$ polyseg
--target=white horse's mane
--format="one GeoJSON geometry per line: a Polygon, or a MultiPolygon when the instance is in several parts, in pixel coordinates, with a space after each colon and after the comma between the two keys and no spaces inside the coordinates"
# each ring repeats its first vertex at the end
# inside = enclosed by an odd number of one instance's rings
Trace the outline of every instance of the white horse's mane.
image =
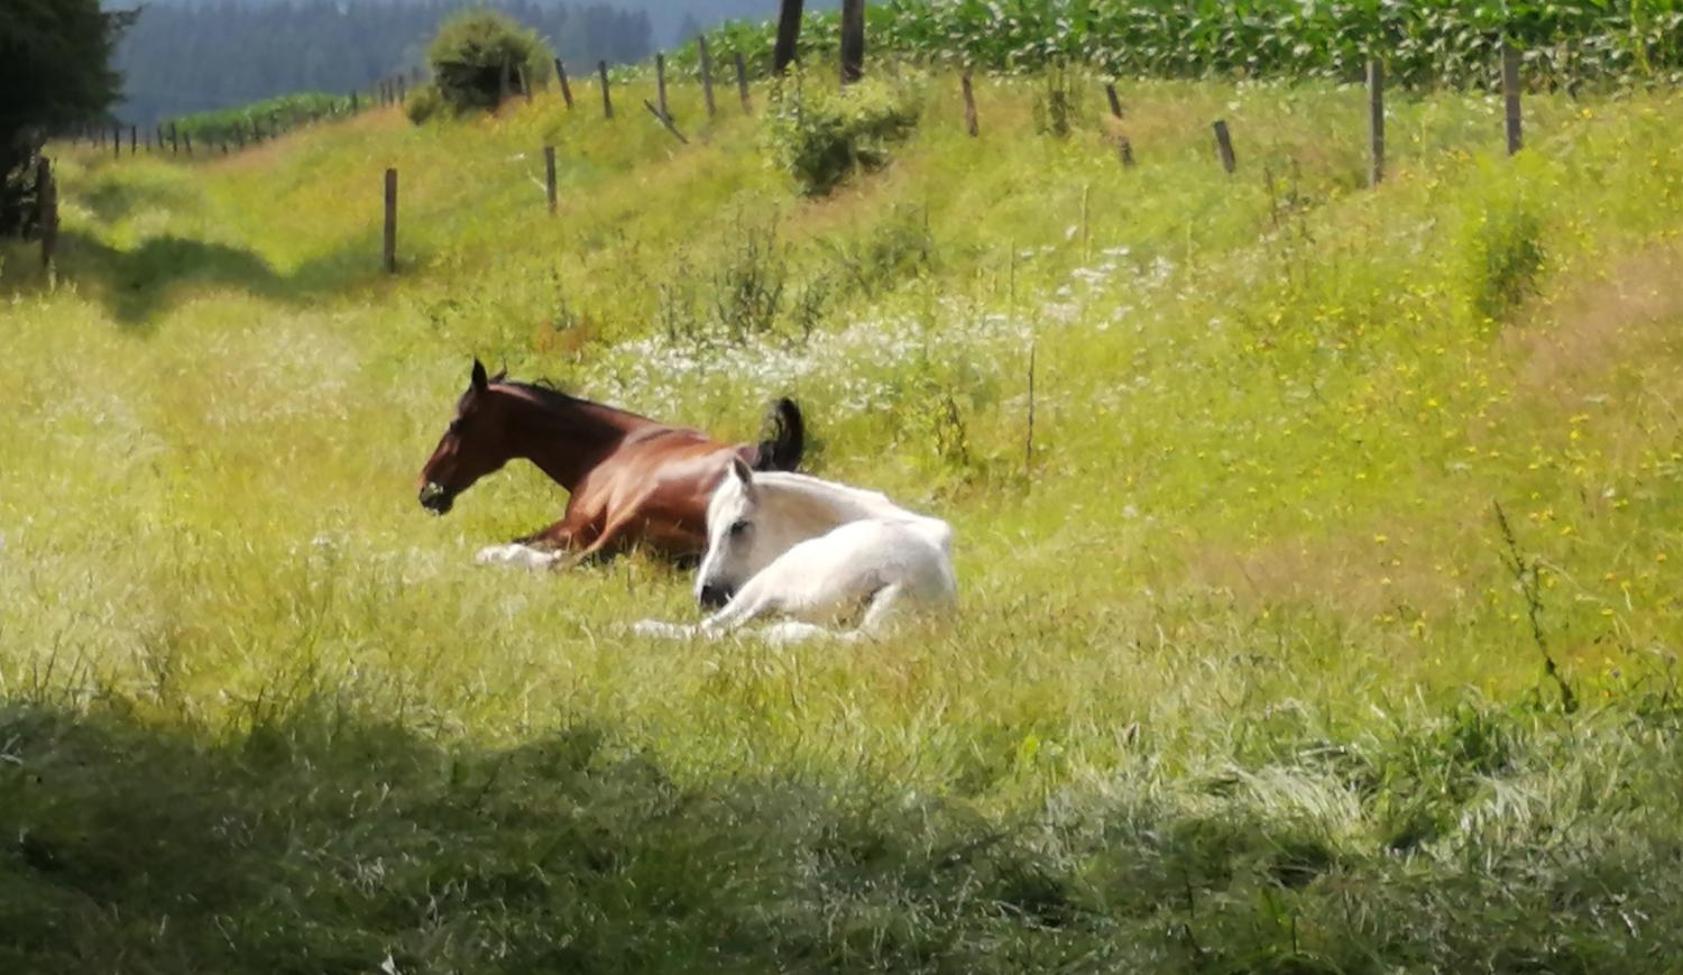
{"type": "Polygon", "coordinates": [[[882,493],[853,487],[804,474],[788,472],[761,472],[752,476],[755,490],[793,497],[805,505],[824,508],[826,513],[841,521],[860,520],[866,518],[919,518],[923,516],[898,506],[882,493]]]}

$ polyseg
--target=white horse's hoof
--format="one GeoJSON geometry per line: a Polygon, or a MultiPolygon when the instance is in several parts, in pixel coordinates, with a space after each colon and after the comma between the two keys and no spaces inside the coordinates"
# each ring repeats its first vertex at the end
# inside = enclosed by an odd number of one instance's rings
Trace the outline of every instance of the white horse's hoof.
{"type": "Polygon", "coordinates": [[[632,625],[632,632],[640,636],[673,639],[683,639],[692,635],[692,629],[687,626],[656,620],[642,620],[632,625]]]}
{"type": "Polygon", "coordinates": [[[560,554],[543,552],[517,543],[511,543],[504,545],[490,546],[482,549],[475,555],[474,562],[480,565],[507,565],[530,569],[547,568],[559,559],[560,554]]]}

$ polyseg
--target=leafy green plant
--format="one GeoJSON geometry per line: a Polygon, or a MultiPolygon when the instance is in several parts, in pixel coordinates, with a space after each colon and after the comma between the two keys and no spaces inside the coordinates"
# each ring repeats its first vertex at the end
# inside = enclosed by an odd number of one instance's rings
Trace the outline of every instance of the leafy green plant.
{"type": "Polygon", "coordinates": [[[190,115],[175,121],[176,130],[203,144],[241,142],[258,137],[258,131],[266,137],[320,117],[339,114],[350,109],[347,97],[320,92],[301,92],[272,98],[237,107],[190,115]]]}
{"type": "MultiPolygon", "coordinates": [[[[1585,81],[1673,81],[1683,74],[1683,7],[1672,0],[1556,0],[1550,3],[1494,5],[1468,0],[1357,4],[1327,0],[1194,0],[1188,3],[1143,3],[1136,0],[936,0],[892,0],[870,6],[868,29],[873,50],[931,63],[965,64],[1011,72],[1037,69],[1061,61],[1124,77],[1319,77],[1350,81],[1359,79],[1369,56],[1384,57],[1394,83],[1418,86],[1492,87],[1497,81],[1497,50],[1504,36],[1525,51],[1526,78],[1537,87],[1574,87],[1585,81]]],[[[743,52],[756,71],[768,70],[773,25],[734,23],[707,33],[714,52],[743,52]]],[[[802,57],[832,57],[838,30],[835,13],[811,15],[802,32],[802,57]]],[[[682,58],[694,61],[693,43],[682,58]]]]}
{"type": "Polygon", "coordinates": [[[909,135],[917,125],[922,102],[915,84],[870,79],[837,91],[804,84],[799,72],[775,91],[766,124],[767,143],[778,166],[789,174],[806,196],[826,195],[854,171],[878,169],[889,162],[891,145],[909,135]]]}
{"type": "Polygon", "coordinates": [[[1468,288],[1472,309],[1480,320],[1500,321],[1512,310],[1535,292],[1537,280],[1545,259],[1541,221],[1531,210],[1517,202],[1494,208],[1478,216],[1467,231],[1464,244],[1469,280],[1468,288]]]}
{"type": "Polygon", "coordinates": [[[413,124],[421,125],[437,116],[446,107],[442,94],[436,85],[429,84],[414,91],[407,101],[404,107],[405,114],[413,124]]]}
{"type": "Polygon", "coordinates": [[[1078,81],[1076,73],[1061,62],[1048,67],[1043,74],[1042,88],[1035,101],[1035,119],[1038,132],[1057,138],[1065,138],[1074,131],[1081,113],[1082,100],[1077,93],[1078,81]]]}
{"type": "Polygon", "coordinates": [[[492,9],[465,12],[443,25],[429,47],[428,54],[437,89],[444,103],[458,113],[497,107],[504,95],[520,91],[521,84],[534,85],[549,77],[553,55],[535,31],[492,9]]]}

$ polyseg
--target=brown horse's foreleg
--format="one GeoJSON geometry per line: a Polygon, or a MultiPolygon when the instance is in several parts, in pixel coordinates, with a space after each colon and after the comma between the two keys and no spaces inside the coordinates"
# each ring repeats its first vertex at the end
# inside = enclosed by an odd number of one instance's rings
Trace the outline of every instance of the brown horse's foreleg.
{"type": "Polygon", "coordinates": [[[625,548],[628,541],[628,530],[642,519],[641,506],[633,506],[606,524],[594,539],[570,557],[557,562],[553,567],[557,569],[566,569],[595,560],[604,560],[616,555],[625,548]]]}
{"type": "Polygon", "coordinates": [[[564,518],[551,525],[530,534],[512,539],[512,543],[540,550],[566,550],[576,547],[578,528],[569,518],[564,518]]]}
{"type": "Polygon", "coordinates": [[[594,540],[591,531],[593,518],[583,513],[574,504],[570,504],[562,518],[551,525],[529,535],[512,540],[517,544],[545,551],[570,551],[588,544],[594,540]]]}

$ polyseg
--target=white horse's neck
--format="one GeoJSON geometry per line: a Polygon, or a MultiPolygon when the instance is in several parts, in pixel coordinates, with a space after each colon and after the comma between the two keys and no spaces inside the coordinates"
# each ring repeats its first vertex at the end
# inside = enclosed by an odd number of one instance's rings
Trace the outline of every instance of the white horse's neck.
{"type": "Polygon", "coordinates": [[[869,491],[819,479],[808,475],[784,472],[764,472],[754,476],[754,487],[762,493],[763,502],[774,506],[787,517],[831,527],[849,522],[870,519],[917,519],[925,517],[896,505],[880,492],[869,491]]]}

